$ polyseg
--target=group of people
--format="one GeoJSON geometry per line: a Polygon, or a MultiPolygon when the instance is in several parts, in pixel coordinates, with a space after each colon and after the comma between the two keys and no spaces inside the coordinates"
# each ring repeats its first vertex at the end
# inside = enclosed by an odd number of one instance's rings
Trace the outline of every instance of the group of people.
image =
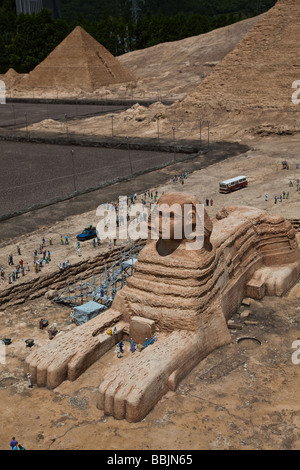
{"type": "MultiPolygon", "coordinates": [[[[105,203],[104,206],[108,212],[115,211],[116,215],[116,226],[121,227],[125,224],[125,217],[128,223],[130,220],[136,224],[148,221],[148,212],[146,209],[147,204],[151,205],[157,203],[159,196],[158,190],[154,191],[146,190],[139,201],[137,193],[133,193],[128,196],[120,196],[120,197],[117,203],[113,202],[105,203]],[[139,213],[133,217],[129,216],[131,207],[137,204],[138,202],[142,204],[145,209],[141,211],[136,211],[139,213]],[[124,204],[127,204],[126,212],[125,210],[124,204]]],[[[111,250],[112,246],[116,246],[116,239],[113,240],[109,239],[108,244],[108,248],[111,250]]],[[[105,229],[108,229],[110,224],[110,217],[104,219],[104,225],[105,229]]],[[[97,237],[97,243],[95,238],[93,241],[93,245],[96,249],[96,243],[100,246],[101,242],[100,237],[97,237]]],[[[81,252],[78,252],[79,256],[81,256],[81,252]]],[[[162,195],[165,193],[163,191],[162,195]]]]}
{"type": "Polygon", "coordinates": [[[209,199],[207,197],[205,201],[206,207],[213,206],[213,199],[209,199]]]}
{"type": "MultiPolygon", "coordinates": [[[[274,203],[277,204],[277,202],[283,202],[283,200],[288,200],[290,195],[290,192],[288,191],[284,191],[279,195],[274,195],[274,203]]],[[[296,191],[299,192],[300,192],[300,181],[298,178],[296,181],[296,191]]],[[[293,181],[291,180],[289,180],[289,187],[293,187],[294,185],[293,181]]],[[[266,203],[269,199],[269,196],[267,192],[265,195],[265,199],[266,203]]]]}
{"type": "MultiPolygon", "coordinates": [[[[11,284],[16,281],[19,277],[20,276],[25,276],[25,268],[23,259],[20,259],[18,264],[17,264],[15,269],[10,273],[8,275],[8,280],[9,284],[11,284]]],[[[8,258],[8,266],[14,266],[13,255],[9,253],[8,258]]],[[[3,281],[5,278],[5,271],[3,266],[0,266],[0,276],[3,281]]],[[[30,270],[29,264],[27,261],[26,271],[30,270]]],[[[18,248],[18,254],[21,254],[19,247],[18,248]]]]}
{"type": "Polygon", "coordinates": [[[10,446],[12,450],[25,450],[24,446],[23,446],[19,443],[18,442],[15,438],[16,437],[13,437],[11,443],[10,441],[10,446]]]}
{"type": "Polygon", "coordinates": [[[60,244],[63,245],[69,245],[69,239],[67,234],[63,239],[63,237],[61,234],[60,240],[60,244]]]}
{"type": "Polygon", "coordinates": [[[176,175],[174,175],[173,179],[173,183],[179,183],[183,185],[185,181],[188,177],[188,173],[187,172],[183,172],[185,173],[178,176],[176,175]]]}
{"type": "MultiPolygon", "coordinates": [[[[14,256],[11,252],[8,256],[8,267],[15,267],[12,271],[8,273],[7,278],[4,266],[0,266],[0,278],[3,280],[7,279],[9,284],[15,283],[19,278],[23,276],[30,271],[30,265],[28,261],[25,263],[21,256],[21,250],[19,244],[16,245],[17,254],[20,258],[16,266],[14,260],[14,256]]],[[[48,265],[51,261],[51,256],[50,247],[54,244],[51,236],[49,239],[49,246],[46,250],[46,241],[43,236],[39,249],[35,249],[33,255],[33,266],[34,272],[38,274],[41,270],[43,266],[48,265]]],[[[58,264],[58,265],[61,270],[65,269],[70,266],[69,261],[58,264]]],[[[63,241],[63,244],[69,244],[68,236],[66,236],[64,241],[61,236],[61,241],[63,241]]]]}
{"type": "Polygon", "coordinates": [[[70,267],[71,265],[71,264],[68,259],[66,262],[58,263],[58,268],[59,266],[60,271],[62,271],[70,267]]]}
{"type": "MultiPolygon", "coordinates": [[[[48,265],[51,261],[51,253],[49,247],[53,245],[52,237],[49,238],[49,246],[46,250],[46,241],[43,236],[39,249],[34,250],[33,262],[34,272],[38,274],[40,272],[44,265],[48,265]]],[[[127,222],[131,220],[136,223],[146,222],[148,217],[148,213],[146,210],[133,217],[129,217],[129,211],[132,205],[136,204],[138,200],[138,196],[137,193],[133,193],[129,196],[125,196],[125,204],[127,201],[127,210],[126,212],[127,222]]],[[[25,276],[26,272],[30,272],[30,266],[29,262],[24,263],[23,259],[20,259],[18,264],[12,272],[8,274],[7,279],[9,284],[15,283],[19,278],[21,276],[25,276]]],[[[121,203],[110,202],[106,204],[107,211],[112,208],[116,211],[116,223],[118,227],[124,224],[125,220],[125,213],[124,202],[121,198],[121,203]]],[[[145,208],[147,204],[152,204],[157,202],[159,197],[158,191],[148,190],[141,197],[141,202],[145,208]]],[[[182,182],[187,179],[188,173],[186,172],[179,176],[174,176],[173,182],[182,182]]],[[[69,259],[66,262],[58,263],[58,267],[61,271],[67,269],[70,265],[69,259]]],[[[68,235],[62,236],[61,234],[60,239],[60,245],[69,245],[69,239],[68,235]]],[[[97,238],[92,241],[94,248],[101,245],[101,241],[99,235],[97,238]]],[[[8,254],[8,266],[14,266],[13,254],[8,254]]],[[[4,266],[0,266],[0,277],[2,280],[6,279],[4,266]]],[[[113,240],[109,239],[108,244],[109,249],[116,245],[117,239],[113,240]]],[[[77,252],[79,257],[81,257],[81,249],[80,242],[77,242],[77,252]]],[[[21,251],[19,245],[17,245],[17,252],[20,257],[21,255],[21,251]]],[[[107,226],[109,225],[109,221],[107,221],[107,226]]]]}
{"type": "MultiPolygon", "coordinates": [[[[147,337],[146,336],[145,341],[143,347],[144,348],[148,347],[150,345],[155,344],[153,343],[157,341],[157,335],[155,334],[152,336],[151,337],[149,341],[147,337]]],[[[131,337],[130,342],[130,349],[131,353],[135,353],[137,345],[136,344],[131,337]]]]}
{"type": "MultiPolygon", "coordinates": [[[[125,351],[123,339],[116,345],[116,353],[118,358],[122,358],[125,351]]],[[[155,334],[151,337],[149,341],[147,337],[146,336],[144,345],[142,345],[144,349],[145,348],[157,341],[157,335],[155,334]]],[[[137,345],[133,340],[131,337],[130,342],[130,349],[131,353],[135,353],[137,346],[137,345]]],[[[109,331],[108,334],[117,334],[116,328],[115,330],[109,331]]]]}
{"type": "MultiPolygon", "coordinates": [[[[289,192],[286,193],[284,192],[278,196],[276,194],[274,197],[274,202],[276,205],[278,201],[281,202],[285,199],[288,200],[289,198],[289,192]]],[[[265,197],[265,201],[268,201],[268,194],[266,194],[265,197]]]]}
{"type": "MultiPolygon", "coordinates": [[[[39,250],[34,250],[34,255],[33,260],[35,274],[36,273],[40,272],[44,264],[46,265],[50,263],[51,259],[51,253],[49,249],[47,250],[45,249],[46,245],[45,240],[43,237],[39,250]]],[[[51,245],[52,243],[52,238],[51,240],[51,245]]]]}

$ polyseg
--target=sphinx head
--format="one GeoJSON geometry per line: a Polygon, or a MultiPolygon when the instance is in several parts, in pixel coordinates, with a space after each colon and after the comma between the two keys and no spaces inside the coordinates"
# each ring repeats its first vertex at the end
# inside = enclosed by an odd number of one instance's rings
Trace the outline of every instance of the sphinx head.
{"type": "Polygon", "coordinates": [[[210,237],[212,229],[212,223],[203,206],[198,199],[193,196],[180,193],[171,193],[161,197],[158,202],[151,219],[151,229],[154,226],[159,239],[158,246],[171,249],[172,251],[182,244],[189,250],[198,250],[204,248],[211,251],[210,237]]]}

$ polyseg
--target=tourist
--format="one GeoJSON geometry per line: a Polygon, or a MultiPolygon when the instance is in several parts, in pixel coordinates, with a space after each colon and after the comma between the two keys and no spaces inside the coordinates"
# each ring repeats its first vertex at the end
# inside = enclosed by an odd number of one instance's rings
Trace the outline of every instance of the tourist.
{"type": "Polygon", "coordinates": [[[32,388],[31,377],[32,376],[28,373],[27,372],[27,376],[28,386],[30,388],[32,388]]]}
{"type": "Polygon", "coordinates": [[[13,261],[13,257],[10,253],[10,255],[8,255],[8,263],[9,265],[13,265],[14,264],[13,261]]]}
{"type": "Polygon", "coordinates": [[[18,446],[18,450],[26,450],[20,443],[18,446]]]}
{"type": "Polygon", "coordinates": [[[16,441],[15,437],[13,437],[11,443],[10,441],[10,445],[12,449],[13,450],[17,450],[18,441],[16,441]]]}
{"type": "Polygon", "coordinates": [[[116,350],[117,356],[118,358],[122,358],[122,356],[119,345],[116,345],[116,350]]]}
{"type": "Polygon", "coordinates": [[[58,333],[56,320],[54,320],[54,321],[51,328],[52,330],[52,332],[54,336],[58,333]]]}
{"type": "Polygon", "coordinates": [[[132,338],[130,340],[130,347],[131,353],[134,353],[136,349],[136,346],[132,338]]]}

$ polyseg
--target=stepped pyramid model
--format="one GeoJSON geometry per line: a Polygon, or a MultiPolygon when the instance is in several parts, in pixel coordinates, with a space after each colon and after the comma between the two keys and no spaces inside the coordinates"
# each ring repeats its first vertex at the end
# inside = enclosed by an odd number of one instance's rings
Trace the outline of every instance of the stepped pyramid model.
{"type": "Polygon", "coordinates": [[[117,59],[83,29],[77,26],[50,54],[47,58],[34,69],[26,78],[26,86],[30,87],[53,88],[59,88],[69,89],[80,88],[88,91],[92,91],[104,85],[133,81],[136,79],[126,66],[120,64],[117,59]]]}
{"type": "Polygon", "coordinates": [[[279,0],[273,8],[264,14],[261,18],[241,41],[214,69],[212,73],[180,105],[183,109],[198,110],[206,107],[211,109],[222,108],[228,111],[243,111],[252,109],[261,110],[290,110],[296,106],[292,102],[292,94],[296,91],[292,87],[293,82],[300,79],[300,51],[298,41],[300,34],[300,0],[279,0]]]}

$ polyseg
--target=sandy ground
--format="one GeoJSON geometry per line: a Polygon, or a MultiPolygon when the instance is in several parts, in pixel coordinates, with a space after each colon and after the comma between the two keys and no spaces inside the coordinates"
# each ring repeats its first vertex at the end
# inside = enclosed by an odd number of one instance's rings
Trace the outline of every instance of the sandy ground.
{"type": "MultiPolygon", "coordinates": [[[[242,319],[243,307],[233,316],[241,329],[231,330],[232,343],[210,354],[183,380],[176,391],[167,393],[142,422],[133,424],[106,416],[96,408],[97,391],[102,378],[118,361],[114,351],[110,351],[74,382],[65,382],[53,391],[38,387],[28,388],[22,365],[28,353],[24,340],[34,337],[36,349],[49,341],[47,332],[38,329],[39,318],[47,318],[50,324],[56,319],[60,336],[77,327],[70,321],[70,308],[53,304],[43,297],[17,305],[2,305],[0,315],[1,338],[10,337],[13,343],[5,348],[6,362],[0,366],[0,395],[3,426],[0,430],[0,449],[8,449],[12,435],[28,449],[143,449],[147,450],[234,449],[300,449],[299,364],[292,362],[293,343],[300,338],[299,317],[300,282],[283,298],[265,298],[262,302],[251,301],[247,319],[242,319]],[[261,346],[251,341],[236,342],[240,336],[253,336],[260,340],[261,346]]],[[[191,173],[184,185],[174,184],[169,169],[156,172],[156,178],[149,182],[150,174],[145,181],[145,188],[160,192],[181,191],[194,194],[202,201],[214,200],[207,210],[212,218],[218,210],[229,205],[250,205],[292,219],[300,219],[300,193],[296,189],[296,182],[299,177],[299,128],[297,114],[270,109],[266,111],[249,110],[243,115],[235,111],[229,114],[209,105],[200,109],[192,96],[191,101],[196,105],[188,110],[179,102],[167,109],[159,101],[148,108],[138,105],[114,117],[114,130],[118,136],[161,137],[171,140],[199,139],[199,119],[211,119],[211,138],[215,141],[229,140],[248,145],[250,150],[209,166],[202,165],[210,154],[194,159],[191,173]],[[218,194],[219,181],[243,174],[248,176],[249,188],[227,195],[218,194]],[[274,197],[289,192],[289,198],[275,204],[274,197]],[[282,170],[281,162],[286,159],[290,166],[290,170],[282,170]]],[[[161,98],[184,99],[202,80],[202,73],[209,75],[216,65],[245,35],[253,25],[250,20],[225,29],[168,45],[159,45],[142,53],[136,52],[121,59],[133,68],[136,75],[143,68],[139,83],[100,89],[95,92],[94,97],[161,98]],[[175,53],[175,57],[170,55],[170,47],[175,53]]],[[[98,223],[95,209],[82,213],[76,210],[69,217],[65,205],[55,222],[48,223],[41,214],[32,214],[32,231],[26,234],[21,225],[25,218],[14,219],[21,235],[15,238],[16,228],[0,240],[0,263],[8,275],[7,257],[10,252],[18,262],[16,246],[18,241],[23,261],[32,263],[33,252],[45,237],[48,251],[50,235],[54,241],[51,247],[51,263],[43,268],[40,278],[57,269],[57,263],[70,259],[71,264],[78,261],[74,235],[86,225],[98,223]],[[69,235],[70,245],[59,245],[60,235],[69,235]]],[[[82,134],[111,135],[111,118],[104,116],[69,122],[70,132],[82,134]]],[[[30,132],[61,133],[61,123],[52,119],[30,126],[30,132]]],[[[107,242],[96,248],[88,241],[82,247],[82,259],[86,260],[108,250],[107,242]]],[[[12,85],[9,96],[47,96],[45,90],[18,91],[12,85]]],[[[102,194],[110,201],[117,188],[104,188],[102,194]]],[[[31,271],[18,280],[18,284],[36,277],[31,265],[31,271]]],[[[67,96],[85,97],[81,90],[71,90],[67,96]]],[[[0,293],[9,287],[6,277],[0,281],[0,293]]],[[[178,175],[185,167],[178,164],[174,169],[178,175]]],[[[59,89],[53,96],[65,96],[59,89]]],[[[139,201],[143,191],[139,185],[139,201]]],[[[133,190],[127,187],[125,195],[133,190]]]]}
{"type": "MultiPolygon", "coordinates": [[[[39,330],[38,324],[40,317],[48,319],[50,324],[56,319],[60,335],[77,327],[70,321],[70,308],[53,304],[44,297],[16,306],[2,306],[0,316],[1,337],[12,337],[12,344],[6,347],[6,364],[0,365],[0,391],[2,418],[6,425],[0,429],[0,449],[9,449],[9,443],[13,434],[27,449],[282,449],[300,449],[299,432],[300,417],[299,398],[299,365],[292,363],[293,342],[300,337],[299,320],[300,283],[284,298],[266,298],[261,302],[251,301],[249,320],[256,323],[247,325],[237,313],[234,319],[241,324],[242,330],[231,330],[233,343],[216,351],[199,364],[182,382],[176,392],[169,392],[140,423],[132,424],[105,416],[95,406],[98,387],[102,378],[118,361],[114,351],[110,351],[74,382],[65,382],[53,391],[37,387],[29,388],[23,371],[23,362],[29,351],[25,344],[25,339],[34,338],[36,349],[49,341],[47,332],[39,330]],[[258,338],[262,344],[258,347],[252,342],[235,343],[238,336],[250,336],[258,338]]],[[[251,205],[292,219],[299,218],[300,193],[296,191],[295,181],[300,173],[297,169],[299,140],[296,136],[259,139],[252,143],[249,152],[190,174],[184,185],[174,184],[172,180],[156,188],[159,192],[178,191],[195,194],[203,201],[207,198],[213,199],[213,205],[206,208],[212,217],[217,210],[227,205],[251,205]],[[249,188],[228,195],[218,194],[218,181],[245,173],[249,179],[249,188]],[[284,192],[289,192],[289,199],[275,205],[273,197],[284,192]],[[288,159],[290,170],[281,170],[282,158],[288,159]],[[291,178],[295,186],[288,186],[291,178]],[[266,192],[270,199],[265,201],[266,192]]],[[[49,236],[54,240],[51,249],[52,262],[42,270],[41,276],[57,269],[57,263],[67,259],[72,263],[78,261],[74,236],[83,226],[97,221],[94,210],[39,229],[29,235],[3,242],[0,248],[0,263],[8,274],[7,255],[11,251],[17,261],[16,244],[18,240],[24,261],[32,262],[33,250],[39,246],[44,235],[49,249],[49,236]],[[60,236],[68,233],[71,242],[69,246],[59,244],[60,236]]],[[[89,241],[82,245],[82,258],[88,259],[101,249],[104,253],[108,248],[106,241],[96,250],[89,241]]],[[[24,281],[37,275],[32,271],[24,276],[24,281]]],[[[1,284],[1,290],[9,286],[5,279],[1,284]]]]}

